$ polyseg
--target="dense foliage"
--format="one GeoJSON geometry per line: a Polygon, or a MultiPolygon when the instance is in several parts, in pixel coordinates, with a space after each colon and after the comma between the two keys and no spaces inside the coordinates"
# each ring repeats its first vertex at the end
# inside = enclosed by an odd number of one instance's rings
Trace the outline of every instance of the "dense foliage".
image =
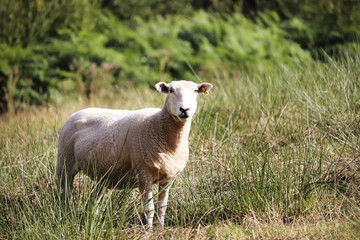
{"type": "Polygon", "coordinates": [[[0,111],[17,110],[19,103],[39,104],[45,101],[55,101],[61,96],[68,96],[75,93],[85,94],[89,98],[97,94],[104,95],[111,87],[128,83],[133,84],[151,83],[161,80],[180,78],[194,79],[197,72],[203,72],[223,70],[230,71],[261,71],[279,64],[297,63],[310,60],[311,50],[339,43],[349,42],[359,36],[359,2],[350,0],[342,2],[324,1],[256,1],[219,1],[215,0],[203,1],[184,0],[172,2],[155,0],[145,1],[92,0],[46,1],[5,0],[0,2],[0,111]]]}

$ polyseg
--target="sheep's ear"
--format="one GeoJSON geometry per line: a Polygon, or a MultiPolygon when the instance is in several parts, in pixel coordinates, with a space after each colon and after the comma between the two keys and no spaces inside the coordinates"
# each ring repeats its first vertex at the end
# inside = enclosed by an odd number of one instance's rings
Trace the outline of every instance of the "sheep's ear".
{"type": "Polygon", "coordinates": [[[164,93],[168,93],[169,91],[169,84],[167,84],[163,82],[160,82],[156,84],[155,87],[157,91],[157,92],[164,93]]]}
{"type": "Polygon", "coordinates": [[[199,93],[207,95],[209,90],[213,87],[213,85],[209,83],[200,83],[202,84],[198,84],[198,93],[201,94],[199,93]]]}

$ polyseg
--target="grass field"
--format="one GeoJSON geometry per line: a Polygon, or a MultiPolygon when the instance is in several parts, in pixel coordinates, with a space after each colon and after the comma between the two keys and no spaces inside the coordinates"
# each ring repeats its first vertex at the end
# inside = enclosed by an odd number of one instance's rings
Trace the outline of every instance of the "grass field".
{"type": "Polygon", "coordinates": [[[125,87],[112,90],[110,97],[87,100],[82,97],[40,107],[22,107],[16,112],[0,115],[0,239],[203,239],[357,239],[360,235],[360,57],[345,55],[339,59],[328,58],[323,62],[314,62],[293,66],[278,66],[270,71],[246,74],[242,72],[232,74],[219,72],[200,74],[201,80],[210,82],[215,86],[208,97],[199,97],[198,111],[193,121],[190,139],[190,160],[185,170],[177,179],[171,190],[168,209],[165,221],[167,226],[163,231],[155,227],[152,232],[144,230],[141,220],[141,207],[138,191],[108,190],[101,193],[97,184],[81,174],[76,178],[73,199],[66,208],[61,207],[55,179],[58,130],[72,112],[90,106],[133,109],[145,107],[161,107],[164,97],[146,87],[125,87]]]}

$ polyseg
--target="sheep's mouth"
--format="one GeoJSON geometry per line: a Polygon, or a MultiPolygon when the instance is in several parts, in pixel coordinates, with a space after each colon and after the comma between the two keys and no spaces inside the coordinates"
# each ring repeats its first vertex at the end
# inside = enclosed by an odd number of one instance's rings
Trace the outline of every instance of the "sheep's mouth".
{"type": "Polygon", "coordinates": [[[181,113],[177,115],[178,119],[181,121],[185,121],[190,118],[190,115],[186,113],[181,113]]]}

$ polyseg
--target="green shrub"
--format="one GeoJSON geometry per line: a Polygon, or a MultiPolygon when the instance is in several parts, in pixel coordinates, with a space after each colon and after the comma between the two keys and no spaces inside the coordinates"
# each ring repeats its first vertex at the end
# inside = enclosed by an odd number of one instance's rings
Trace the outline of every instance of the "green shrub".
{"type": "MultiPolygon", "coordinates": [[[[22,91],[15,91],[13,96],[15,100],[38,104],[42,102],[51,100],[51,93],[58,91],[64,94],[70,94],[78,89],[80,80],[85,87],[83,93],[88,97],[92,96],[90,85],[103,86],[101,77],[90,77],[87,69],[96,67],[99,72],[103,71],[101,65],[106,64],[117,67],[111,71],[111,78],[104,86],[120,84],[124,81],[129,81],[135,84],[152,84],[160,80],[167,81],[174,79],[195,79],[194,71],[213,70],[215,65],[219,69],[228,71],[269,69],[275,65],[306,61],[311,60],[310,55],[296,44],[287,40],[285,32],[279,27],[280,23],[276,13],[263,14],[261,20],[256,24],[239,14],[224,17],[200,11],[188,18],[177,16],[170,18],[157,17],[150,21],[144,21],[138,17],[133,27],[125,25],[112,15],[98,15],[94,20],[94,25],[75,30],[68,28],[58,29],[56,38],[50,38],[44,43],[35,43],[24,47],[1,44],[2,56],[0,62],[0,83],[4,84],[9,76],[8,71],[17,68],[20,73],[16,88],[22,91]],[[62,84],[63,81],[68,82],[72,79],[76,84],[62,84]],[[74,62],[81,64],[74,68],[74,62]]],[[[3,108],[6,107],[6,99],[2,99],[3,108]]]]}
{"type": "Polygon", "coordinates": [[[185,14],[189,14],[192,10],[192,0],[165,1],[157,0],[135,0],[131,1],[113,0],[101,0],[101,7],[106,10],[109,11],[120,19],[123,20],[132,20],[137,17],[140,17],[147,20],[153,18],[158,15],[162,15],[185,14]]]}
{"type": "Polygon", "coordinates": [[[52,82],[47,73],[49,62],[42,54],[37,52],[35,48],[23,48],[19,46],[11,47],[0,43],[0,68],[1,72],[0,79],[0,83],[3,98],[1,100],[0,106],[3,110],[7,108],[6,101],[17,101],[34,104],[38,104],[49,100],[48,88],[51,86],[52,82]],[[11,86],[12,90],[8,87],[11,81],[11,86]],[[12,100],[8,99],[12,97],[12,100]]]}
{"type": "Polygon", "coordinates": [[[75,32],[80,31],[85,25],[88,29],[93,23],[93,18],[98,12],[97,10],[99,5],[96,0],[80,0],[58,1],[54,1],[38,0],[34,1],[20,0],[15,1],[11,0],[4,0],[0,2],[0,42],[6,43],[10,45],[17,45],[26,46],[32,43],[42,41],[46,41],[50,37],[57,37],[59,29],[69,29],[75,32]]]}

